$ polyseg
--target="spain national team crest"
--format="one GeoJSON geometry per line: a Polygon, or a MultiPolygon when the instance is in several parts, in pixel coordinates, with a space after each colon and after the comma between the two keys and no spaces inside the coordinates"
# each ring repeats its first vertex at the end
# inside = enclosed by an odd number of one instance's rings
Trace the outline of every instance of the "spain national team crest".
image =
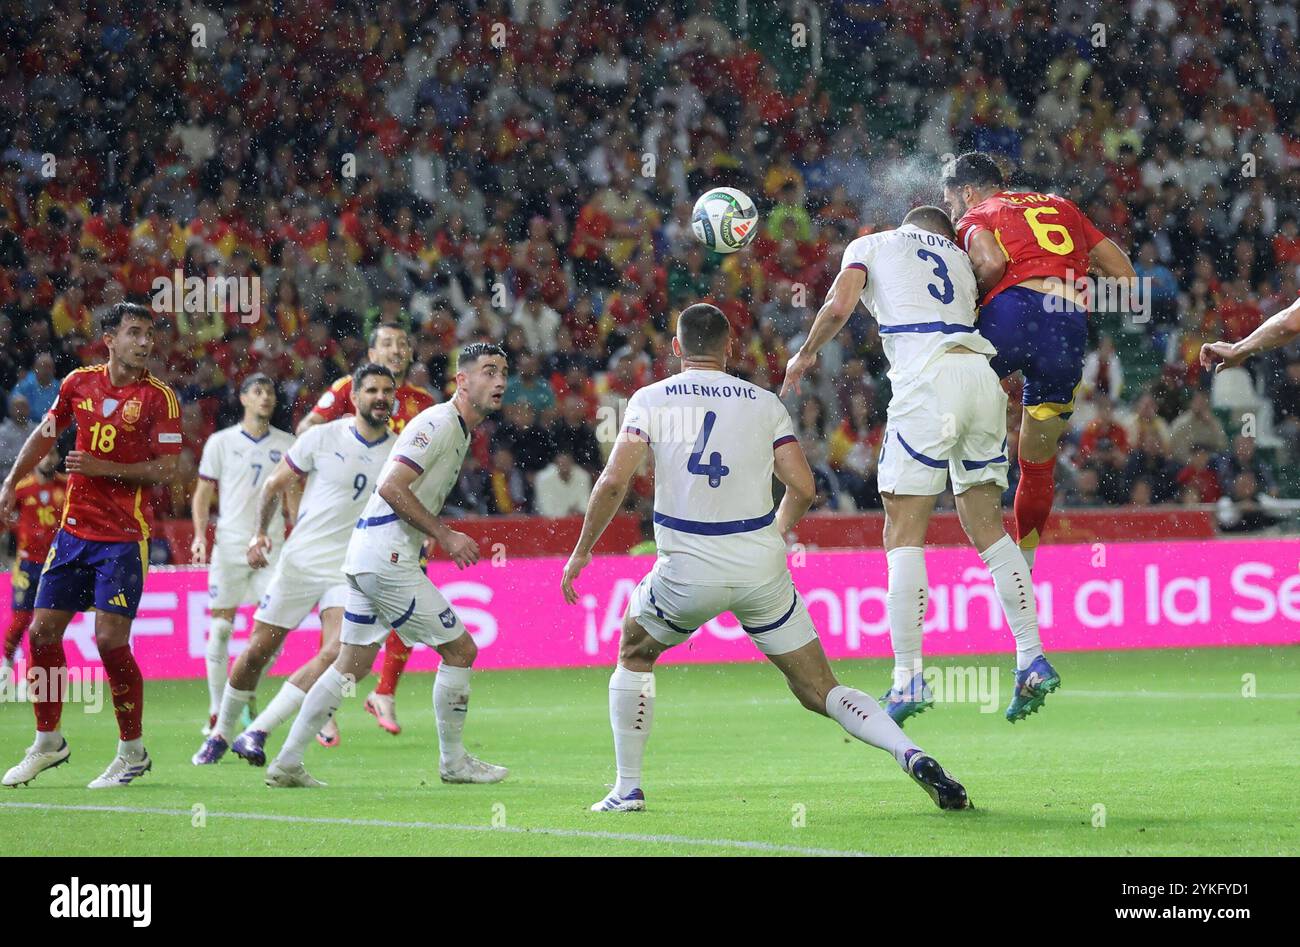
{"type": "Polygon", "coordinates": [[[142,403],[138,398],[134,398],[125,403],[123,410],[123,421],[128,424],[134,424],[139,420],[142,409],[142,403]]]}

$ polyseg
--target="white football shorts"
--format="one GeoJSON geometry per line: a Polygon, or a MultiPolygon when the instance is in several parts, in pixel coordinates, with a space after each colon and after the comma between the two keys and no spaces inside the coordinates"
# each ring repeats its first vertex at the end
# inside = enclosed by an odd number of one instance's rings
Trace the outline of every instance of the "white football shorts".
{"type": "Polygon", "coordinates": [[[386,639],[391,628],[408,646],[419,642],[431,647],[448,643],[467,633],[462,621],[441,593],[418,567],[413,563],[411,568],[392,571],[358,573],[349,576],[341,638],[342,643],[360,646],[378,645],[386,639]]]}
{"type": "Polygon", "coordinates": [[[991,483],[1007,489],[1006,416],[1008,398],[986,356],[972,353],[945,353],[937,357],[924,378],[891,400],[878,471],[878,489],[883,493],[926,496],[942,494],[951,476],[953,494],[960,494],[979,484],[991,483]]]}
{"type": "Polygon", "coordinates": [[[671,647],[685,641],[702,625],[726,611],[734,615],[761,653],[767,655],[779,655],[791,652],[816,639],[817,635],[803,598],[795,589],[788,572],[759,586],[706,586],[677,584],[660,574],[657,563],[635,588],[629,600],[627,614],[660,643],[671,647]]]}

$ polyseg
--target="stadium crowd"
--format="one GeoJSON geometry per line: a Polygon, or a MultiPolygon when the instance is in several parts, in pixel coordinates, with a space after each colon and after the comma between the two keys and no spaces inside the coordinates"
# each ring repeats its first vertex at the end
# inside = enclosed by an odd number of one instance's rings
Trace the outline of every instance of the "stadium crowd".
{"type": "MultiPolygon", "coordinates": [[[[160,320],[155,370],[183,399],[185,476],[152,497],[152,515],[185,517],[203,440],[237,418],[236,388],[247,374],[264,371],[280,382],[279,426],[292,429],[327,386],[364,356],[368,329],[395,320],[411,327],[414,381],[446,397],[459,342],[504,340],[513,375],[502,415],[478,430],[453,506],[468,514],[579,512],[608,444],[600,426],[637,387],[674,371],[669,341],[674,310],[703,299],[726,311],[739,338],[735,372],[776,389],[854,235],[894,224],[912,203],[937,201],[939,155],[977,148],[1005,158],[1015,184],[1068,195],[1129,253],[1152,289],[1147,315],[1098,313],[1057,499],[1064,504],[1195,504],[1276,494],[1300,454],[1300,353],[1275,353],[1225,391],[1195,364],[1201,341],[1239,338],[1297,297],[1300,234],[1300,49],[1293,3],[1208,0],[1055,3],[982,0],[920,5],[894,0],[839,0],[821,5],[819,73],[792,37],[790,4],[738,29],[734,5],[696,0],[649,4],[556,0],[397,2],[22,3],[0,29],[0,466],[7,466],[71,369],[104,357],[95,316],[121,298],[150,302],[159,276],[258,277],[265,302],[256,322],[233,312],[170,311],[160,320]],[[764,229],[748,250],[721,258],[702,249],[688,231],[693,196],[723,183],[746,190],[760,206],[764,229]],[[1247,409],[1262,427],[1237,434],[1223,408],[1247,409]]],[[[874,471],[889,389],[875,323],[859,312],[790,406],[819,482],[819,509],[878,508],[874,471]]]]}

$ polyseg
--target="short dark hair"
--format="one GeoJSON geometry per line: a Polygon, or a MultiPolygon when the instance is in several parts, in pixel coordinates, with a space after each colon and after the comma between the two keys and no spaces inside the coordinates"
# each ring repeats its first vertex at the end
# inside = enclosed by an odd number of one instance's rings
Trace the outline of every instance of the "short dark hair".
{"type": "Polygon", "coordinates": [[[924,205],[911,209],[903,219],[902,224],[906,225],[910,224],[942,236],[951,241],[956,241],[956,232],[950,217],[944,210],[936,206],[924,205]]]}
{"type": "Polygon", "coordinates": [[[256,372],[246,377],[240,385],[239,392],[241,395],[257,385],[262,384],[269,386],[274,390],[275,386],[274,382],[267,374],[260,372],[256,372]]]}
{"type": "Polygon", "coordinates": [[[464,346],[459,353],[457,364],[458,369],[468,367],[483,357],[498,356],[508,359],[507,353],[501,345],[495,343],[475,342],[464,346]]]}
{"type": "Polygon", "coordinates": [[[1001,186],[1005,183],[1003,173],[992,157],[982,152],[967,152],[957,157],[944,168],[942,182],[945,187],[960,187],[968,185],[981,186],[1001,186]]]}
{"type": "Polygon", "coordinates": [[[384,322],[375,325],[370,334],[368,341],[369,347],[373,348],[377,343],[379,332],[384,329],[390,329],[397,330],[409,335],[409,330],[407,326],[403,324],[394,322],[384,322]]]}
{"type": "Polygon", "coordinates": [[[136,303],[120,302],[111,307],[100,319],[100,325],[102,333],[116,333],[124,318],[138,318],[153,322],[153,314],[147,307],[136,303]]]}
{"type": "Polygon", "coordinates": [[[397,384],[392,371],[385,366],[372,362],[367,362],[359,366],[352,375],[353,391],[359,391],[364,385],[365,379],[373,375],[382,376],[397,384]]]}
{"type": "Polygon", "coordinates": [[[684,309],[679,316],[677,333],[681,344],[683,356],[714,354],[724,346],[730,332],[730,324],[720,309],[708,303],[696,303],[684,309]]]}

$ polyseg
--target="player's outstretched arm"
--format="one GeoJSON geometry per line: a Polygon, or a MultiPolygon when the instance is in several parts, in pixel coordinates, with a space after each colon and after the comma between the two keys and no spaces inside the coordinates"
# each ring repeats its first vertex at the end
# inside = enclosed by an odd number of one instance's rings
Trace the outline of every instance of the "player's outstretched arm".
{"type": "Polygon", "coordinates": [[[196,484],[191,503],[192,522],[194,535],[191,545],[191,563],[195,565],[204,565],[207,557],[206,538],[211,506],[216,493],[215,483],[200,476],[196,484]]]}
{"type": "Polygon", "coordinates": [[[472,538],[447,526],[419,500],[412,488],[413,481],[423,473],[403,463],[393,464],[378,484],[377,493],[400,518],[436,541],[462,570],[479,560],[479,550],[477,542],[472,538]]]}
{"type": "Polygon", "coordinates": [[[818,353],[823,346],[837,335],[852,314],[866,285],[867,273],[858,267],[849,267],[841,270],[829,291],[826,299],[815,319],[808,336],[798,352],[789,360],[780,394],[782,398],[793,388],[796,392],[800,392],[802,376],[815,364],[818,353]]]}
{"type": "Polygon", "coordinates": [[[15,490],[17,483],[34,470],[38,463],[53,447],[57,440],[57,433],[48,414],[45,420],[32,431],[0,487],[0,522],[7,522],[14,510],[16,502],[15,490]]]}
{"type": "Polygon", "coordinates": [[[989,230],[979,229],[972,234],[968,242],[967,253],[970,258],[976,278],[977,288],[981,297],[994,287],[1002,278],[1006,270],[1007,258],[994,235],[989,230]]]}
{"type": "Polygon", "coordinates": [[[1300,336],[1300,299],[1289,307],[1275,314],[1244,339],[1234,343],[1220,341],[1204,344],[1200,351],[1200,362],[1203,368],[1217,372],[1240,365],[1254,354],[1283,346],[1300,336]]]}
{"type": "Polygon", "coordinates": [[[800,520],[810,507],[816,495],[815,481],[802,446],[796,442],[790,442],[777,447],[774,453],[774,471],[776,476],[786,488],[777,512],[776,523],[779,532],[783,535],[800,520]]]}
{"type": "Polygon", "coordinates": [[[644,460],[649,447],[642,437],[625,431],[620,433],[604,469],[594,485],[588,504],[581,533],[563,572],[562,589],[566,602],[572,605],[578,601],[574,583],[582,570],[590,561],[594,546],[620,508],[633,478],[644,460]]]}

